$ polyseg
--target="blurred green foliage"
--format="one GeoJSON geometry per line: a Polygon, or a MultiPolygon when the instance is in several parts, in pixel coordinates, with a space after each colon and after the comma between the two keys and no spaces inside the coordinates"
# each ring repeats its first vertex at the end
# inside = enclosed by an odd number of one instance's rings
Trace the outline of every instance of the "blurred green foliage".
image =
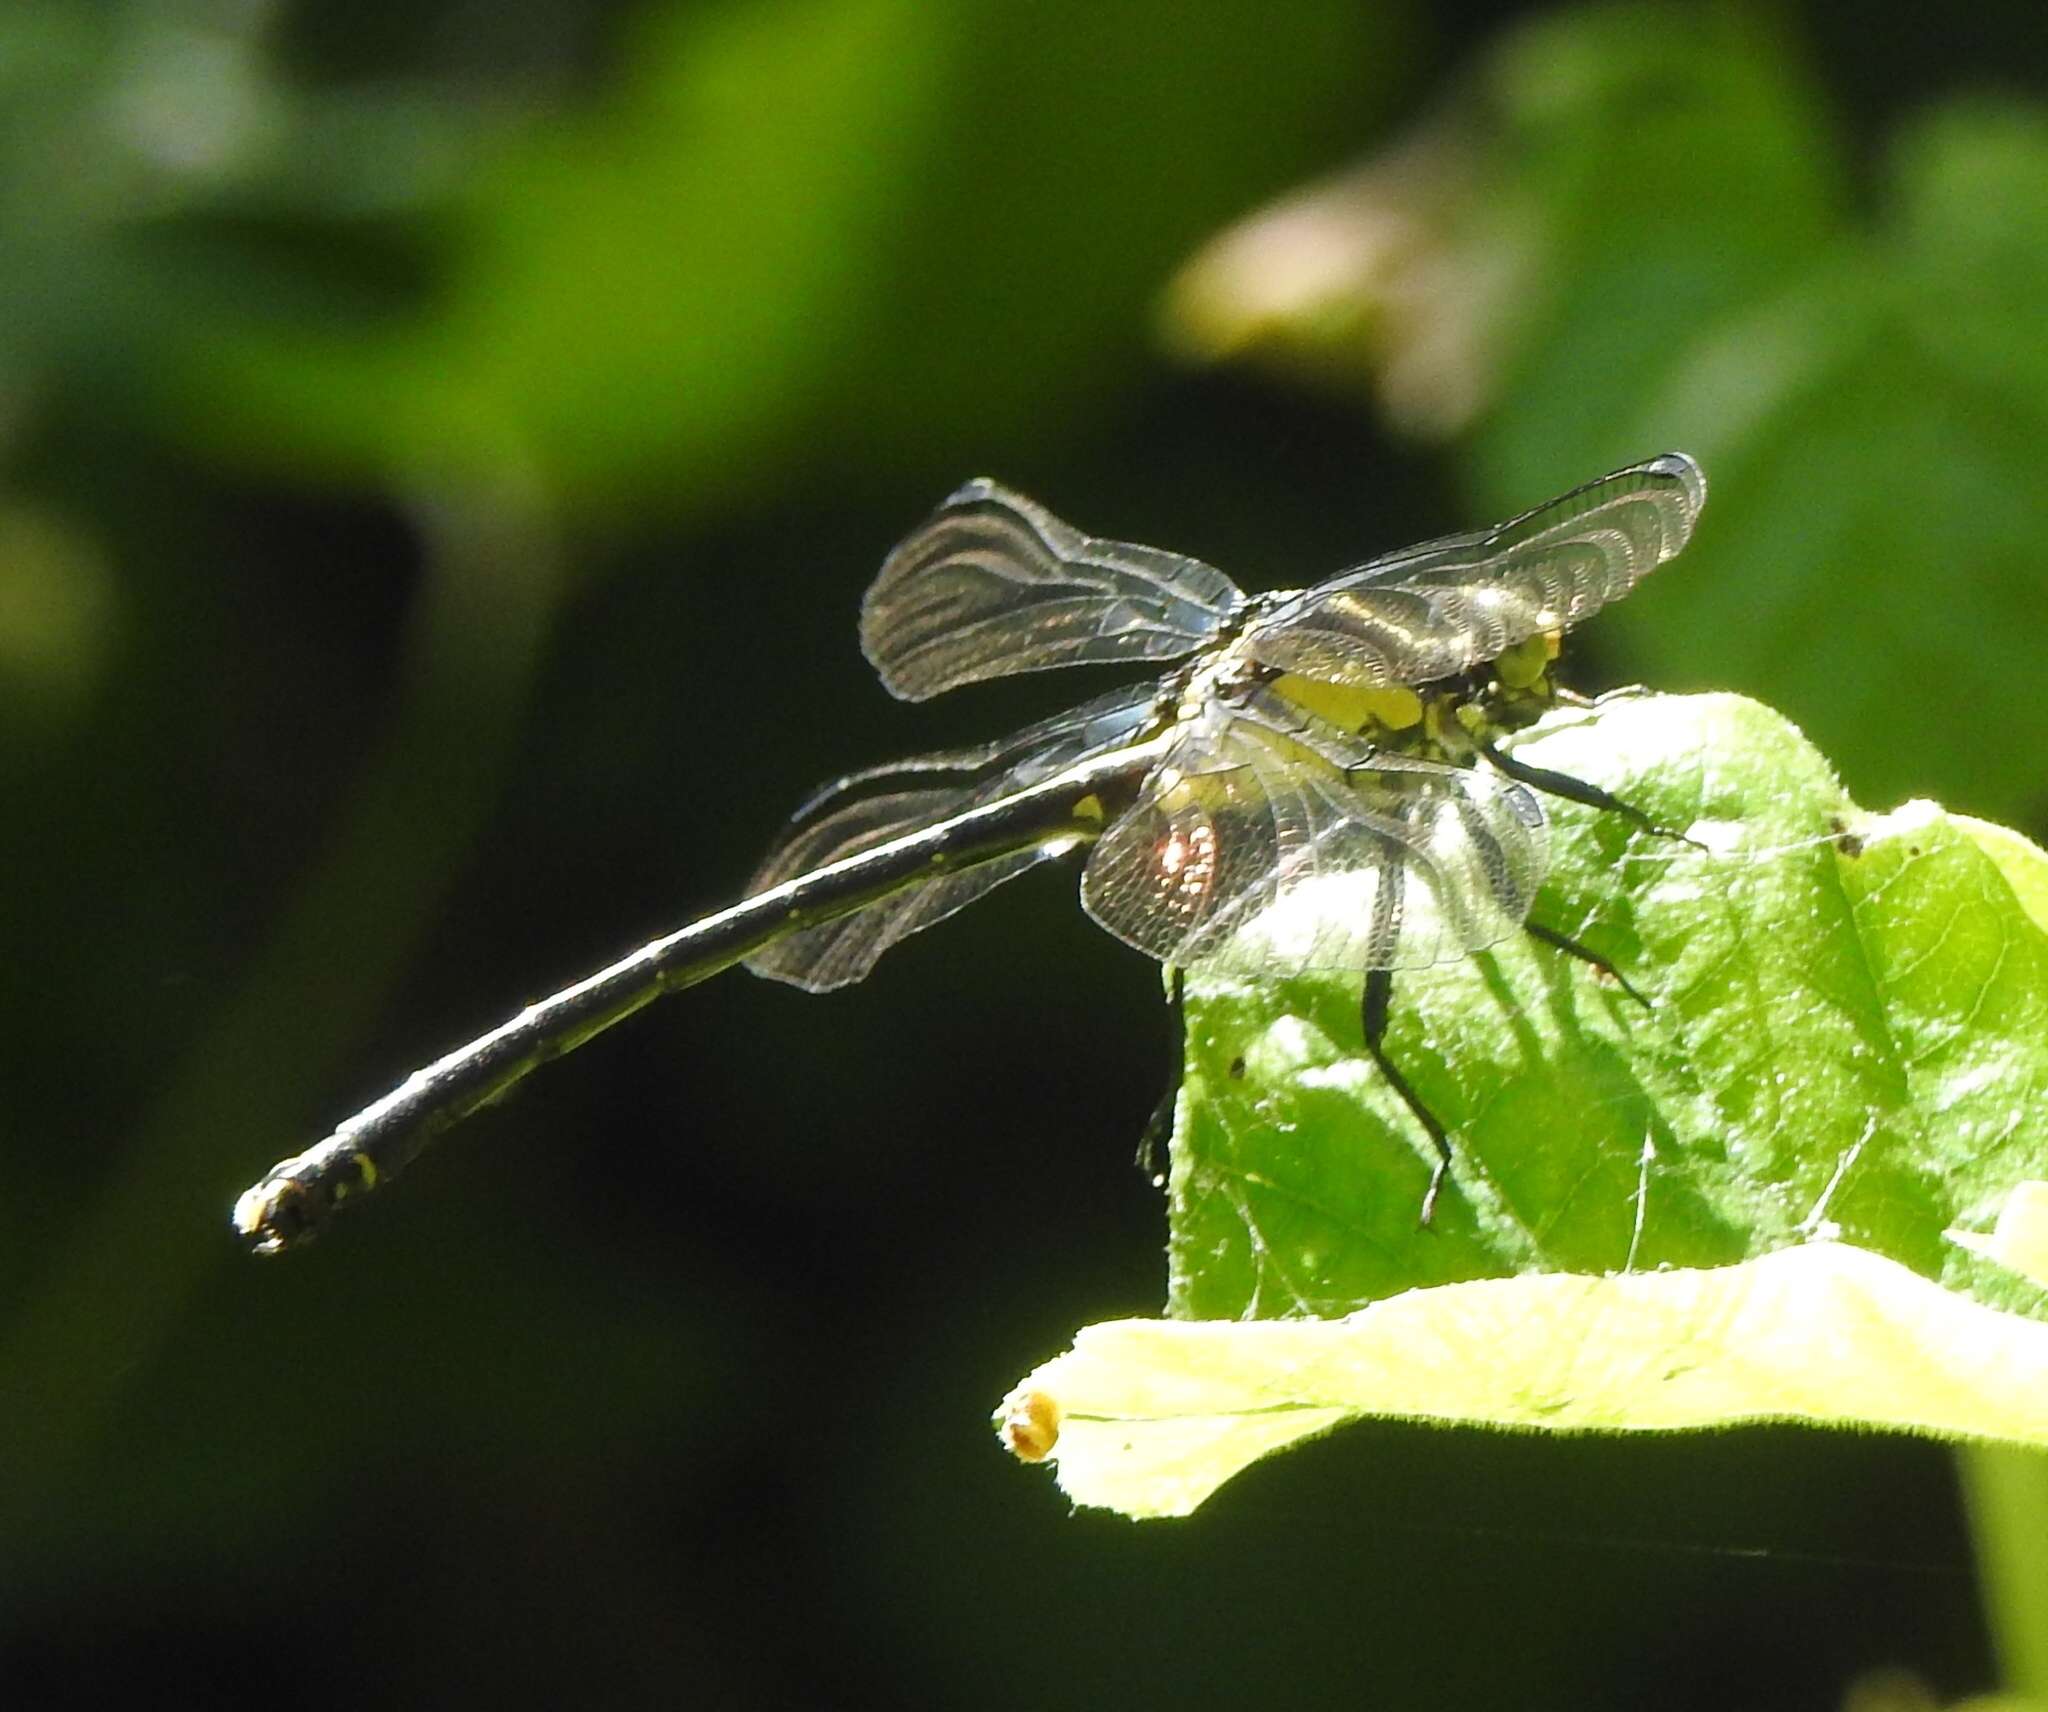
{"type": "Polygon", "coordinates": [[[1977,91],[1943,97],[1898,120],[1863,173],[1789,29],[1745,9],[1621,6],[1561,13],[1509,39],[1423,127],[1303,204],[1247,222],[1194,264],[1173,299],[1180,336],[1198,349],[1266,352],[1287,366],[1361,377],[1395,417],[1421,432],[1463,440],[1480,514],[1501,512],[1656,446],[1684,446],[1706,463],[1715,491],[1706,526],[1664,601],[1617,614],[1620,648],[1659,687],[1743,686],[1793,713],[1868,801],[1938,791],[1979,812],[2040,822],[2048,797],[2025,742],[1960,742],[1950,721],[1905,710],[1964,699],[1983,730],[2024,730],[2040,706],[2027,662],[2048,615],[2039,544],[2048,534],[2048,494],[2031,467],[2048,425],[2048,325],[2037,309],[2048,266],[2048,115],[2037,100],[1977,91]],[[1288,295],[1288,232],[1319,219],[1326,260],[1288,295]]]}
{"type": "Polygon", "coordinates": [[[1182,30],[1163,5],[1017,7],[890,0],[788,0],[650,14],[627,47],[625,84],[594,112],[521,136],[485,164],[452,218],[459,232],[441,290],[394,326],[256,328],[229,350],[225,397],[215,349],[191,378],[231,446],[354,478],[529,459],[551,491],[575,507],[693,510],[815,454],[836,465],[849,424],[856,425],[859,470],[907,456],[921,465],[950,433],[1028,437],[1134,367],[1130,331],[1188,238],[1300,159],[1336,69],[1365,57],[1372,37],[1350,7],[1314,0],[1264,20],[1182,30]],[[1239,81],[1263,90],[1307,78],[1287,113],[1228,96],[1239,81]]]}
{"type": "Polygon", "coordinates": [[[260,1271],[231,1251],[224,1209],[241,1184],[427,1054],[731,887],[807,784],[838,769],[1003,728],[1031,696],[904,713],[863,678],[852,602],[888,541],[964,475],[997,473],[1087,524],[1284,581],[1516,506],[1669,443],[1707,461],[1716,495],[1688,560],[1601,628],[1606,673],[1760,694],[1806,724],[1863,802],[1915,790],[2041,828],[2028,715],[2042,497],[2026,463],[2044,411],[2042,141],[2032,0],[1977,8],[1969,30],[1883,33],[1791,8],[1570,9],[1310,3],[1277,9],[885,0],[414,0],[335,11],[282,0],[22,0],[0,10],[0,853],[0,1111],[4,1116],[0,1684],[12,1706],[218,1690],[312,1701],[1038,1702],[1054,1683],[1090,1698],[1500,1703],[1809,1705],[1884,1657],[1959,1691],[1989,1671],[1943,1465],[1916,1447],[1782,1440],[1564,1451],[1388,1431],[1248,1481],[1193,1531],[1138,1539],[1065,1516],[986,1445],[986,1404],[1075,1323],[1158,1306],[1160,1207],[1124,1161],[1167,1065],[1154,979],[1039,886],[896,953],[856,995],[819,1002],[734,980],[558,1069],[305,1264],[260,1271]],[[1391,319],[1358,298],[1325,322],[1407,340],[1314,361],[1322,391],[1165,361],[1150,320],[1175,271],[1226,223],[1388,147],[1414,122],[1455,138],[1403,183],[1408,289],[1391,319]],[[1601,1536],[1782,1546],[1779,1562],[1588,1547],[1601,1536]],[[1354,388],[1406,351],[1399,408],[1376,428],[1354,388]],[[1796,1669],[1745,1650],[1766,1612],[1807,1637],[1796,1669]]]}

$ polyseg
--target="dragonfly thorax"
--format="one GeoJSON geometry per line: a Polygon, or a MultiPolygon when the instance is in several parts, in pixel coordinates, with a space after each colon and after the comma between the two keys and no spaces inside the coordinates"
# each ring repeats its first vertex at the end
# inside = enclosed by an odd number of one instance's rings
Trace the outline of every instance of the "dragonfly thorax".
{"type": "Polygon", "coordinates": [[[1171,723],[1192,723],[1202,718],[1206,710],[1214,704],[1241,705],[1254,687],[1276,675],[1250,658],[1241,636],[1204,652],[1168,682],[1171,723]]]}
{"type": "Polygon", "coordinates": [[[1194,723],[1216,707],[1240,709],[1257,699],[1278,697],[1293,708],[1383,751],[1462,765],[1471,763],[1480,744],[1525,728],[1555,704],[1558,691],[1550,669],[1558,653],[1559,636],[1553,632],[1533,637],[1480,665],[1422,685],[1354,683],[1264,665],[1252,657],[1250,641],[1243,634],[1197,660],[1164,684],[1159,708],[1166,723],[1194,723]]]}

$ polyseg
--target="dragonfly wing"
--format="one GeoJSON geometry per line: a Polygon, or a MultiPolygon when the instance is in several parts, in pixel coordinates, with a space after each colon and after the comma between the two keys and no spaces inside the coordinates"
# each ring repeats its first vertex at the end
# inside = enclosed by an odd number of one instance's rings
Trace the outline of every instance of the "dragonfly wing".
{"type": "Polygon", "coordinates": [[[1379,686],[1424,684],[1483,663],[1530,636],[1564,629],[1629,592],[1644,575],[1685,546],[1705,497],[1705,477],[1693,459],[1674,452],[1604,476],[1490,530],[1444,538],[1387,556],[1296,594],[1259,620],[1247,634],[1246,649],[1262,664],[1337,683],[1379,686]]]}
{"type": "Polygon", "coordinates": [[[984,479],[963,486],[890,554],[862,602],[862,648],[892,694],[916,702],[962,684],[1028,671],[1087,663],[1173,659],[1204,645],[1245,601],[1229,577],[1200,561],[1149,547],[1095,539],[1058,520],[1036,503],[984,479]]]}
{"type": "Polygon", "coordinates": [[[1183,751],[1167,757],[1131,809],[1096,843],[1083,877],[1083,904],[1106,930],[1164,962],[1264,978],[1305,969],[1410,969],[1450,961],[1503,940],[1524,921],[1547,866],[1546,826],[1540,804],[1526,788],[1489,771],[1385,755],[1321,722],[1286,730],[1278,723],[1213,709],[1183,751]]]}
{"type": "Polygon", "coordinates": [[[1001,766],[1007,788],[1020,788],[1129,739],[1151,717],[1158,695],[1153,685],[1134,690],[1127,686],[1085,702],[987,744],[917,755],[861,769],[817,787],[790,816],[791,824],[804,823],[858,790],[884,786],[901,787],[939,775],[959,775],[961,783],[1001,766]]]}
{"type": "MultiPolygon", "coordinates": [[[[1112,692],[982,747],[915,757],[851,775],[816,793],[797,813],[746,889],[750,895],[901,835],[926,828],[967,809],[990,803],[1129,741],[1152,716],[1153,693],[1149,690],[1112,692]],[[844,794],[862,786],[888,784],[904,787],[915,785],[842,801],[844,794]],[[943,785],[922,782],[943,773],[980,774],[943,785]]],[[[1058,851],[1050,847],[1007,855],[955,873],[940,875],[828,923],[789,934],[746,959],[752,972],[819,992],[864,979],[882,953],[906,936],[945,919],[1058,851]]]]}
{"type": "MultiPolygon", "coordinates": [[[[1001,857],[952,875],[940,876],[821,925],[792,932],[762,948],[744,961],[751,972],[819,993],[863,980],[883,953],[905,937],[945,919],[1056,852],[1039,848],[1001,857]]],[[[750,895],[901,835],[921,829],[974,804],[977,790],[955,788],[902,791],[858,800],[799,827],[773,849],[746,889],[750,895]]]]}

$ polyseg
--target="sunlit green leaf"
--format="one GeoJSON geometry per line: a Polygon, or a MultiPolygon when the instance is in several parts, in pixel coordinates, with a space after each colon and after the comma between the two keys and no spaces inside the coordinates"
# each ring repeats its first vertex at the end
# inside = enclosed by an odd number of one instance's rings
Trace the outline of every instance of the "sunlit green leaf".
{"type": "Polygon", "coordinates": [[[2048,1056],[2048,944],[1976,841],[1928,807],[1873,821],[1856,814],[1821,759],[1777,716],[1736,698],[1622,698],[1590,720],[1572,715],[1524,745],[1530,759],[1600,783],[1709,845],[1707,851],[1633,831],[1613,815],[1557,804],[1555,871],[1534,913],[1609,959],[1653,1002],[1647,1013],[1616,987],[1533,941],[1397,980],[1389,1052],[1458,1137],[1459,1155],[1433,1230],[1415,1229],[1430,1154],[1426,1140],[1363,1056],[1356,981],[1197,986],[1190,1007],[1190,1068],[1174,1182],[1173,1311],[1192,1317],[1342,1312],[1401,1287],[1531,1267],[1585,1271],[1722,1264],[1822,1234],[1839,1234],[1939,1278],[1960,1264],[1949,1227],[1986,1228],[2014,1182],[2048,1173],[2048,1120],[2029,1100],[2048,1056]]]}
{"type": "MultiPolygon", "coordinates": [[[[2010,1413],[2011,1364],[2048,1362],[2035,1188],[2048,1174],[2048,939],[2014,890],[2039,886],[2048,862],[2016,840],[1988,856],[1978,830],[1922,803],[1879,818],[1853,808],[1819,755],[1779,716],[1735,697],[1633,697],[1554,717],[1517,749],[1525,759],[1602,785],[1702,846],[1639,832],[1611,813],[1556,804],[1554,873],[1533,912],[1624,971],[1650,1009],[1578,963],[1532,941],[1397,980],[1388,1050],[1454,1137],[1456,1163],[1430,1229],[1417,1220],[1431,1156],[1427,1140],[1364,1055],[1356,979],[1190,983],[1188,1063],[1173,1164],[1170,1314],[1181,1321],[1329,1319],[1369,1307],[1345,1364],[1356,1390],[1274,1398],[1271,1374],[1248,1374],[1229,1415],[1227,1459],[1361,1412],[1620,1429],[1778,1416],[2048,1442],[2048,1417],[2010,1413]],[[1771,1336],[1735,1335],[1729,1316],[1763,1315],[1771,1336]],[[1930,1391],[1928,1376],[1957,1349],[1971,1352],[1930,1391]]],[[[1093,1410],[1054,1391],[1068,1420],[1093,1410]]],[[[1229,1356],[1201,1382],[1228,1382],[1229,1356]]]]}
{"type": "Polygon", "coordinates": [[[1485,1280],[1404,1293],[1338,1321],[1228,1322],[1121,1321],[1085,1328],[1072,1351],[1035,1370],[1018,1387],[1047,1422],[1062,1489],[1076,1502],[1145,1517],[1185,1515],[1249,1463],[1366,1415],[1568,1432],[1671,1430],[1772,1420],[1864,1429],[1880,1428],[2048,1447],[2048,1325],[1985,1308],[1850,1244],[1819,1242],[1722,1269],[1485,1280]]]}

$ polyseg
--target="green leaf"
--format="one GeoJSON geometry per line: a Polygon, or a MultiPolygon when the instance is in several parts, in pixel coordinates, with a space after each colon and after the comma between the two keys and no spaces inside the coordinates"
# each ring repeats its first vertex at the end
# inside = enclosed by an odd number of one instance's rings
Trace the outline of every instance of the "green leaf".
{"type": "Polygon", "coordinates": [[[2048,1055],[2048,949],[2009,884],[1972,835],[1925,807],[1873,821],[1853,809],[1821,759],[1782,718],[1737,697],[1632,698],[1540,727],[1517,753],[1609,789],[1711,848],[1641,834],[1610,813],[1554,804],[1555,869],[1533,915],[1605,956],[1653,1002],[1647,1014],[1621,990],[1535,942],[1512,942],[1466,962],[1398,977],[1388,1052],[1459,1139],[1453,1185],[1429,1233],[1414,1228],[1431,1156],[1425,1137],[1364,1056],[1355,980],[1196,986],[1181,1145],[1173,1179],[1172,1310],[1183,1317],[1341,1313],[1402,1287],[1532,1268],[1590,1271],[1721,1264],[1832,1233],[1940,1278],[1963,1263],[1943,1233],[1957,1224],[1986,1229],[2012,1183],[2048,1172],[2048,1124],[2027,1109],[2048,1055]]]}
{"type": "Polygon", "coordinates": [[[1509,351],[1499,399],[1476,448],[1490,495],[1530,490],[1639,455],[1631,438],[1657,383],[1700,332],[1797,280],[1837,239],[1845,151],[1793,44],[1758,16],[1732,9],[1657,10],[1616,4],[1565,9],[1506,36],[1489,58],[1486,81],[1496,109],[1476,201],[1490,223],[1531,234],[1534,303],[1500,305],[1509,351]]]}
{"type": "Polygon", "coordinates": [[[1427,438],[1449,437],[1484,419],[1483,455],[1491,490],[1531,496],[1650,449],[1627,439],[1646,393],[1698,330],[1797,279],[1836,235],[1840,151],[1787,43],[1752,17],[1728,9],[1662,10],[1611,6],[1569,8],[1508,34],[1485,55],[1458,95],[1359,166],[1254,215],[1210,243],[1173,284],[1165,305],[1167,337],[1194,357],[1257,355],[1321,386],[1370,387],[1396,424],[1427,438]]]}
{"type": "Polygon", "coordinates": [[[2017,900],[2037,925],[2048,931],[2048,854],[2032,841],[2011,829],[1957,814],[1950,819],[1976,842],[2014,891],[2017,900]]]}
{"type": "MultiPolygon", "coordinates": [[[[1169,1312],[1175,1320],[1323,1320],[1369,1308],[1337,1363],[1363,1378],[1344,1394],[1277,1390],[1264,1352],[1243,1362],[1223,1463],[1362,1412],[1620,1430],[1772,1417],[2048,1442],[2041,1387],[2016,1405],[2017,1375],[2048,1362],[2038,1191],[2015,1192],[2048,1176],[2048,939],[2019,896],[2048,882],[2041,853],[1918,803],[1881,818],[1854,809],[1822,759],[1782,717],[1742,698],[1635,696],[1553,716],[1516,746],[1521,758],[1604,787],[1705,847],[1640,832],[1616,814],[1553,802],[1553,872],[1532,913],[1610,961],[1651,1001],[1647,1012],[1610,980],[1532,940],[1398,979],[1387,1051],[1452,1134],[1457,1156],[1432,1229],[1418,1224],[1431,1147],[1364,1054],[1356,979],[1189,983],[1189,1048],[1172,1171],[1169,1312]],[[1729,1315],[1774,1329],[1736,1337],[1729,1315]]],[[[1270,1327],[1249,1326],[1199,1378],[1212,1387],[1270,1327]]],[[[1101,1413],[1137,1443],[1126,1414],[1052,1392],[1066,1422],[1101,1413]]],[[[1170,1460],[1191,1419],[1219,1418],[1203,1401],[1155,1442],[1170,1460]]]]}
{"type": "Polygon", "coordinates": [[[1085,1328],[1072,1350],[1031,1373],[1006,1405],[1005,1419],[1038,1415],[1069,1498],[1141,1518],[1185,1515],[1250,1462],[1366,1415],[1574,1432],[1666,1430],[1773,1420],[2048,1445],[2048,1325],[1986,1309],[1850,1244],[1814,1243],[1733,1267],[1603,1276],[1551,1275],[1474,1282],[1403,1294],[1340,1321],[1222,1322],[1123,1321],[1085,1328]]]}

